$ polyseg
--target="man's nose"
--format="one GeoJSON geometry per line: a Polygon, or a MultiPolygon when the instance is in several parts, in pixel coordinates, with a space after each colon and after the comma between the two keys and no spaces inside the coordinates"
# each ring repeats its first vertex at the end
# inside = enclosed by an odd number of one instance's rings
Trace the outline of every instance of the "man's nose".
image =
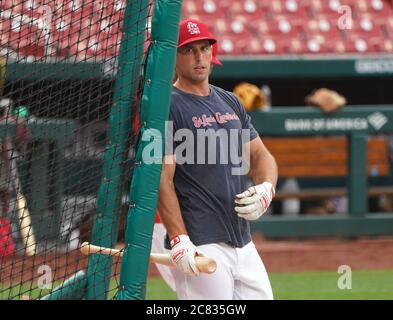
{"type": "Polygon", "coordinates": [[[198,49],[199,50],[195,50],[194,55],[194,56],[198,61],[201,60],[202,52],[202,51],[198,49]]]}

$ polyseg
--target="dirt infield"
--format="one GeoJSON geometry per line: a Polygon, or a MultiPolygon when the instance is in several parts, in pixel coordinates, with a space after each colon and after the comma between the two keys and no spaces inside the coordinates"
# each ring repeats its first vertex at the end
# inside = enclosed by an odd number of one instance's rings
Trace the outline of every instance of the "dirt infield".
{"type": "MultiPolygon", "coordinates": [[[[253,239],[258,251],[261,255],[268,272],[295,272],[319,270],[336,271],[340,265],[348,265],[353,269],[393,269],[393,237],[361,238],[349,240],[333,238],[329,239],[287,240],[268,240],[258,234],[254,234],[253,239]]],[[[18,257],[0,258],[1,266],[0,277],[1,281],[10,282],[23,282],[38,278],[41,274],[37,268],[42,265],[49,265],[54,272],[53,276],[55,280],[64,280],[79,270],[86,268],[87,259],[76,250],[67,254],[49,254],[26,258],[22,256],[18,257]]],[[[119,275],[121,260],[114,258],[114,274],[119,275]]],[[[149,270],[149,276],[158,276],[157,268],[151,264],[149,270]]],[[[122,248],[121,243],[115,247],[122,248]]]]}
{"type": "Polygon", "coordinates": [[[38,255],[30,257],[19,256],[0,258],[1,265],[0,276],[0,282],[11,283],[35,282],[37,279],[48,271],[48,269],[42,267],[44,266],[50,267],[52,279],[55,281],[60,280],[65,280],[80,270],[86,268],[87,264],[87,258],[76,251],[65,254],[60,254],[50,253],[43,255],[38,255]]]}
{"type": "MultiPolygon", "coordinates": [[[[349,265],[353,270],[358,269],[393,269],[393,237],[365,238],[361,238],[349,240],[339,239],[320,239],[298,240],[269,240],[264,238],[258,234],[253,234],[253,240],[263,260],[268,272],[295,272],[324,270],[329,271],[336,271],[340,265],[349,265]]],[[[153,264],[150,269],[150,275],[154,276],[157,275],[157,271],[153,264]]]]}
{"type": "Polygon", "coordinates": [[[365,238],[360,238],[351,240],[339,239],[323,239],[272,241],[264,239],[262,236],[254,234],[253,239],[268,271],[273,272],[293,272],[325,270],[336,271],[340,265],[348,265],[353,269],[393,269],[393,237],[365,238]]]}

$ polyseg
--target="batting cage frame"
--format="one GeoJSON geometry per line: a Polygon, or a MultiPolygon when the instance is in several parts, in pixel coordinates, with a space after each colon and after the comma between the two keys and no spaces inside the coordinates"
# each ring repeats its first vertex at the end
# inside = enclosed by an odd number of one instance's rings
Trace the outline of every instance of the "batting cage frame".
{"type": "MultiPolygon", "coordinates": [[[[156,211],[161,170],[161,155],[157,155],[153,164],[147,164],[142,161],[142,153],[145,146],[150,143],[159,143],[164,151],[164,140],[165,122],[168,118],[170,98],[174,69],[178,32],[182,1],[176,0],[165,1],[159,0],[155,1],[151,25],[151,35],[144,73],[140,74],[139,67],[142,63],[143,47],[137,44],[143,43],[145,25],[139,22],[140,16],[147,16],[150,5],[149,0],[127,1],[126,6],[117,77],[115,84],[113,104],[109,119],[109,139],[104,158],[103,176],[97,199],[97,214],[92,233],[91,244],[111,248],[116,244],[119,226],[119,209],[121,200],[122,166],[126,152],[131,129],[131,122],[123,119],[131,119],[131,106],[137,107],[136,93],[140,84],[143,88],[140,106],[140,119],[141,127],[139,132],[135,158],[133,162],[133,173],[129,197],[126,223],[125,246],[121,263],[120,286],[116,298],[120,300],[131,299],[144,299],[146,292],[146,282],[151,246],[151,239],[156,211]],[[143,136],[149,136],[149,141],[143,140],[143,136]],[[148,179],[148,184],[142,183],[148,179]]],[[[113,259],[111,255],[91,254],[89,258],[87,271],[81,270],[41,299],[45,300],[72,299],[105,299],[109,288],[113,259]]]]}

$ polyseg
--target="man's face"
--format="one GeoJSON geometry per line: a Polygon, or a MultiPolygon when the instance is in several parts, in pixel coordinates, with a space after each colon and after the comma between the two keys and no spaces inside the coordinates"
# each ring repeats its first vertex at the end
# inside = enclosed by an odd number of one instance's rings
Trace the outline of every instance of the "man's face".
{"type": "Polygon", "coordinates": [[[180,78],[184,78],[193,83],[199,83],[205,81],[208,77],[210,73],[211,65],[212,53],[212,49],[211,45],[208,40],[200,40],[188,44],[181,47],[177,49],[176,66],[176,71],[180,78]]]}

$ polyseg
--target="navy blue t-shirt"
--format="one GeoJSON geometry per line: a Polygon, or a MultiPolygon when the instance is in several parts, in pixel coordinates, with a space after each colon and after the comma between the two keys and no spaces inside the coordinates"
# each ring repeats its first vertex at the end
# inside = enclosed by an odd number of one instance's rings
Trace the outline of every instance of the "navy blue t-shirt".
{"type": "Polygon", "coordinates": [[[192,242],[196,245],[224,242],[234,247],[242,247],[251,241],[249,222],[244,219],[238,217],[234,209],[235,196],[245,190],[244,174],[234,173],[243,165],[240,161],[242,141],[242,128],[249,132],[249,142],[259,135],[250,122],[250,118],[236,96],[220,88],[210,85],[210,96],[199,96],[184,92],[173,86],[169,121],[173,121],[173,134],[169,131],[166,148],[173,142],[173,147],[165,150],[165,154],[175,154],[177,160],[174,181],[176,191],[186,228],[192,242]]]}

